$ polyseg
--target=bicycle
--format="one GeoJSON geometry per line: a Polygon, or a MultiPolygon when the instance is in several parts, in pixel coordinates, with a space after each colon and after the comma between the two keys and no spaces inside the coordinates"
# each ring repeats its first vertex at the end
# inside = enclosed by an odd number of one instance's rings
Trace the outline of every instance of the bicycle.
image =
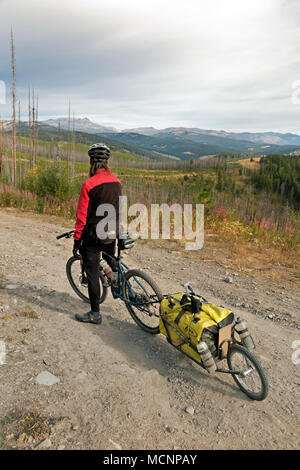
{"type": "MultiPolygon", "coordinates": [[[[117,279],[113,281],[105,275],[104,271],[100,264],[102,257],[102,252],[99,257],[100,271],[100,275],[99,279],[100,287],[100,305],[106,299],[109,288],[114,299],[119,299],[124,302],[128,311],[135,322],[148,333],[155,334],[159,333],[159,305],[163,298],[163,296],[158,286],[148,274],[138,269],[130,269],[122,260],[120,247],[118,243],[117,255],[114,256],[106,254],[117,268],[117,279]]],[[[84,271],[82,258],[79,254],[78,256],[73,256],[66,262],[66,274],[71,286],[76,294],[84,301],[89,303],[89,299],[87,291],[88,287],[87,278],[84,271]]],[[[75,231],[71,231],[62,234],[56,237],[57,239],[64,238],[70,238],[75,231]]]]}
{"type": "MultiPolygon", "coordinates": [[[[165,325],[167,333],[169,328],[174,329],[172,325],[168,324],[161,314],[160,304],[164,298],[168,298],[168,294],[163,295],[157,285],[149,275],[138,269],[130,269],[122,260],[121,251],[118,245],[117,256],[108,255],[117,266],[117,279],[113,282],[106,276],[100,265],[100,303],[103,303],[110,287],[113,298],[123,301],[133,320],[146,332],[152,334],[160,333],[160,321],[165,325]]],[[[236,328],[237,322],[234,315],[231,324],[219,329],[215,342],[217,347],[213,357],[217,365],[216,373],[231,374],[234,380],[241,390],[251,399],[261,401],[265,399],[268,393],[268,382],[264,371],[255,355],[239,339],[236,328]],[[218,366],[226,358],[229,369],[223,369],[218,366]]],[[[89,298],[86,294],[87,282],[81,256],[73,256],[67,261],[66,270],[68,279],[73,289],[82,300],[89,302],[89,298]]],[[[199,352],[189,339],[176,330],[183,341],[179,344],[174,344],[170,334],[167,334],[167,339],[170,344],[203,368],[207,370],[202,362],[193,358],[182,349],[186,345],[197,353],[199,352]]],[[[70,238],[75,231],[70,231],[56,237],[57,238],[70,238]]],[[[195,294],[189,284],[185,284],[186,293],[195,294]]],[[[207,302],[201,295],[202,300],[207,302]]]]}

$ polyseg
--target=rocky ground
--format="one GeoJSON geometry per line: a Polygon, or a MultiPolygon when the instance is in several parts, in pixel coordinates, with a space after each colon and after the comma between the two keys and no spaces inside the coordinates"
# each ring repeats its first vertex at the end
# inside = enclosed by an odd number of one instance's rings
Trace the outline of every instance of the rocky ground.
{"type": "Polygon", "coordinates": [[[256,353],[268,376],[270,391],[264,402],[251,401],[237,387],[231,376],[219,374],[210,376],[170,346],[161,335],[154,337],[146,334],[134,323],[123,304],[109,295],[102,307],[103,321],[102,326],[78,324],[73,314],[87,311],[88,306],[73,293],[65,274],[65,263],[71,254],[72,242],[67,240],[57,241],[54,236],[69,229],[48,217],[25,216],[5,209],[1,211],[0,242],[0,340],[4,341],[6,349],[6,363],[0,366],[0,448],[101,449],[299,449],[299,401],[300,367],[292,357],[300,358],[291,345],[300,338],[299,292],[269,279],[254,277],[244,271],[231,271],[215,263],[186,258],[178,251],[138,243],[126,257],[126,264],[146,270],[154,279],[164,293],[180,291],[182,282],[191,281],[195,290],[216,304],[225,306],[246,319],[257,345],[256,353]]]}

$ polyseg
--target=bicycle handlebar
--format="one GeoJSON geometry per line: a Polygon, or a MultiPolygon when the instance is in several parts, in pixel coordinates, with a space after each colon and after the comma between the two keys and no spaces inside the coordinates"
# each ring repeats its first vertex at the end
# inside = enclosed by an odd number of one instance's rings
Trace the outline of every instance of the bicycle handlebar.
{"type": "Polygon", "coordinates": [[[66,238],[70,238],[71,236],[74,232],[74,230],[72,230],[72,231],[64,233],[60,235],[56,236],[56,239],[66,238]]]}

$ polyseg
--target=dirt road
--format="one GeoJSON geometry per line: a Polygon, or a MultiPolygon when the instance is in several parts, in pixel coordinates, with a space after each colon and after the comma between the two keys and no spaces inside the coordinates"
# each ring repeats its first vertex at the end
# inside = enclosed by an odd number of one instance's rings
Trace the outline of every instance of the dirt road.
{"type": "Polygon", "coordinates": [[[253,402],[238,389],[231,377],[219,374],[210,376],[172,348],[161,335],[154,337],[146,334],[134,323],[121,302],[113,300],[110,293],[102,307],[103,321],[101,326],[79,324],[74,319],[74,314],[88,311],[88,306],[75,296],[66,279],[65,264],[71,253],[72,241],[56,241],[55,236],[69,228],[54,223],[51,217],[22,216],[5,209],[0,211],[0,339],[6,344],[6,364],[0,365],[0,449],[36,447],[39,442],[22,434],[14,418],[13,410],[41,410],[50,425],[50,433],[42,444],[43,448],[61,449],[299,449],[299,401],[300,367],[292,362],[292,343],[300,339],[299,293],[267,280],[253,277],[243,271],[231,272],[214,263],[197,262],[163,248],[155,249],[137,242],[133,251],[125,257],[129,266],[145,269],[157,282],[164,293],[181,290],[180,284],[189,280],[195,289],[211,301],[229,308],[247,320],[257,345],[256,353],[267,373],[270,389],[268,398],[262,402],[253,402]],[[49,386],[36,383],[37,375],[47,370],[60,381],[49,386]]]}

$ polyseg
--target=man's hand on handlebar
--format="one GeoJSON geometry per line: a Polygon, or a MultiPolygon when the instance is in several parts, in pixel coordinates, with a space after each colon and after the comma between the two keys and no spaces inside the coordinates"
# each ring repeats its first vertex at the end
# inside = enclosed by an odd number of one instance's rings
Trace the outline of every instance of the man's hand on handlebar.
{"type": "Polygon", "coordinates": [[[80,256],[79,249],[81,245],[81,240],[76,240],[75,238],[73,248],[73,255],[74,257],[78,257],[80,256]]]}

